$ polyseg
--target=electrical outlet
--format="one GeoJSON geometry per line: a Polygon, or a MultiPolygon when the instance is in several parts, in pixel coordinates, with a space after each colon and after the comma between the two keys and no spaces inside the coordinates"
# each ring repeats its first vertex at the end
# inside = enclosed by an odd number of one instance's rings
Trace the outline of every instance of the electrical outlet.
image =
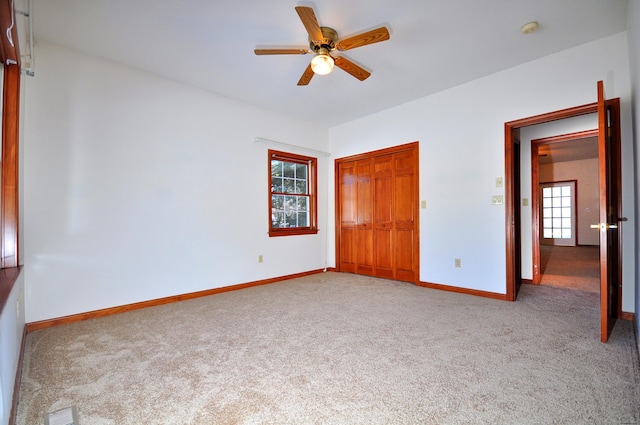
{"type": "Polygon", "coordinates": [[[263,255],[259,255],[258,258],[258,263],[263,263],[263,255]]]}
{"type": "Polygon", "coordinates": [[[426,209],[427,205],[426,200],[422,200],[421,203],[421,207],[422,209],[426,209]]]}
{"type": "Polygon", "coordinates": [[[527,198],[523,198],[522,203],[523,206],[529,206],[529,199],[527,198]]]}
{"type": "Polygon", "coordinates": [[[503,203],[503,196],[501,195],[496,195],[492,196],[491,204],[493,205],[502,205],[503,203]]]}
{"type": "Polygon", "coordinates": [[[461,259],[457,258],[454,261],[455,267],[457,268],[461,268],[461,259]]]}

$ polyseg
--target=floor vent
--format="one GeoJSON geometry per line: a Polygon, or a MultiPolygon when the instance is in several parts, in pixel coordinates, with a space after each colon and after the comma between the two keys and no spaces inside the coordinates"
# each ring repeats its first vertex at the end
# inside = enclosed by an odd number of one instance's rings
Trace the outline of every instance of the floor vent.
{"type": "Polygon", "coordinates": [[[77,410],[75,405],[70,407],[66,408],[50,413],[45,416],[45,425],[79,425],[79,422],[77,418],[77,410]]]}

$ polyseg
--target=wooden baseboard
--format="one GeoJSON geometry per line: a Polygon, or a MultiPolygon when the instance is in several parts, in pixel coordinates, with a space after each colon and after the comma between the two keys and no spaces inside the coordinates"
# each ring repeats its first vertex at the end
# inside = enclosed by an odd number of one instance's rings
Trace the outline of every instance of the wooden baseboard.
{"type": "Polygon", "coordinates": [[[441,290],[483,297],[507,301],[507,295],[485,291],[463,288],[452,286],[446,285],[427,282],[418,282],[416,286],[420,286],[428,288],[441,290]]]}
{"type": "Polygon", "coordinates": [[[37,330],[65,324],[103,317],[135,310],[208,296],[225,292],[238,290],[255,286],[263,285],[320,273],[324,271],[323,269],[316,270],[267,279],[206,290],[172,296],[114,307],[91,311],[42,321],[27,323],[26,328],[27,333],[37,330]]]}
{"type": "Polygon", "coordinates": [[[23,367],[23,362],[26,343],[27,328],[26,325],[23,328],[23,332],[20,351],[19,354],[16,373],[15,377],[13,393],[12,400],[12,404],[8,423],[11,425],[17,425],[16,421],[18,398],[20,386],[23,367]]]}
{"type": "Polygon", "coordinates": [[[628,312],[621,312],[619,316],[620,319],[622,320],[633,321],[634,319],[634,313],[628,312]]]}

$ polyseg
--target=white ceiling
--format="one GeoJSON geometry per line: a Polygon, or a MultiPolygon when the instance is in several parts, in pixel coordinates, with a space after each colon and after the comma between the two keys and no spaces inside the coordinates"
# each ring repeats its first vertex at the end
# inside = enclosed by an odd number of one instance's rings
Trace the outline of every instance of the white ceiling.
{"type": "MultiPolygon", "coordinates": [[[[627,0],[319,0],[315,2],[270,0],[32,0],[35,38],[69,47],[208,90],[218,94],[305,120],[318,120],[329,127],[386,109],[534,59],[622,31],[626,29],[627,0]],[[296,5],[313,6],[320,25],[334,27],[342,38],[384,25],[391,33],[391,40],[343,52],[345,56],[373,73],[362,83],[338,68],[328,76],[315,76],[307,87],[296,86],[310,59],[310,55],[255,56],[253,48],[275,46],[308,47],[306,31],[294,9],[296,5]],[[536,20],[541,24],[537,33],[521,35],[521,25],[536,20]]],[[[36,55],[35,70],[38,74],[36,55]]]]}

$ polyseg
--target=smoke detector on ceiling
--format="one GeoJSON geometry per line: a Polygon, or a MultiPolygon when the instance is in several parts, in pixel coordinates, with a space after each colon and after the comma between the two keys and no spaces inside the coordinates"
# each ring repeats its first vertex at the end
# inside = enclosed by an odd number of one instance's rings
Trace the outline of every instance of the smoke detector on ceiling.
{"type": "Polygon", "coordinates": [[[530,22],[523,25],[521,29],[522,34],[529,34],[534,32],[538,29],[539,25],[538,22],[533,21],[535,22],[530,22]]]}

